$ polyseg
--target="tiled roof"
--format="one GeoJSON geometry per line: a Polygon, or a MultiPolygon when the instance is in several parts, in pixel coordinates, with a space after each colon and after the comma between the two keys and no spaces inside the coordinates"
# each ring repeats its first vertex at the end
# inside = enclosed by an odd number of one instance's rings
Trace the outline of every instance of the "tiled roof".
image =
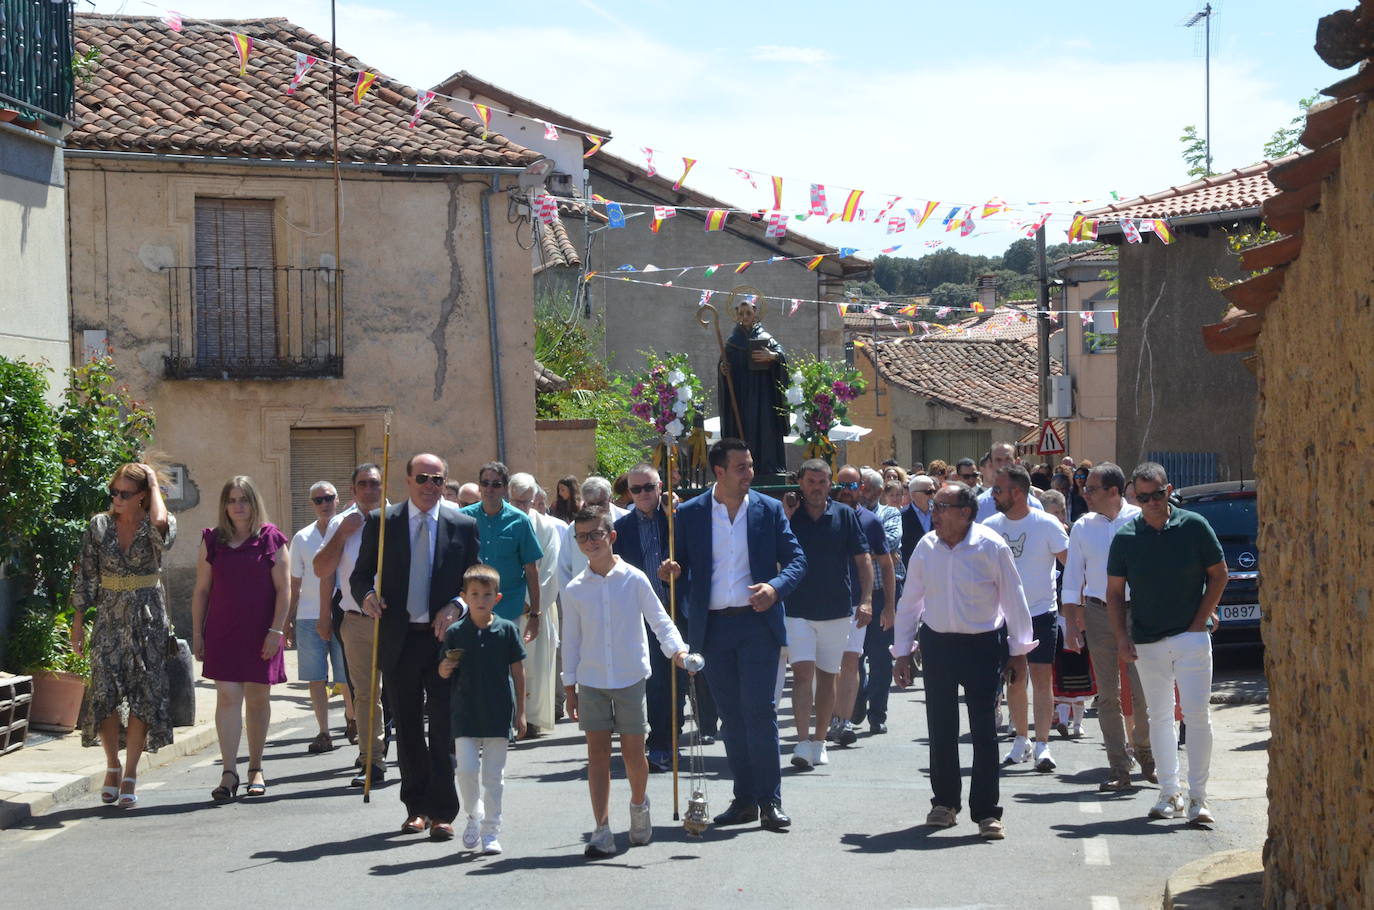
{"type": "Polygon", "coordinates": [[[488,98],[512,112],[523,116],[534,117],[549,123],[582,133],[584,148],[591,145],[585,134],[593,134],[608,142],[612,137],[611,130],[583,122],[563,113],[481,79],[463,69],[445,79],[433,88],[436,92],[457,97],[488,98]]]}
{"type": "Polygon", "coordinates": [[[1056,260],[1050,266],[1060,268],[1065,266],[1101,263],[1115,263],[1118,259],[1118,253],[1115,247],[1108,245],[1093,245],[1056,260]]]}
{"type": "MultiPolygon", "coordinates": [[[[1221,322],[1203,326],[1201,331],[1206,349],[1215,354],[1254,352],[1269,306],[1282,295],[1289,266],[1299,258],[1307,237],[1307,212],[1319,208],[1326,192],[1349,193],[1339,182],[1327,179],[1338,174],[1348,145],[1351,155],[1367,156],[1369,149],[1350,144],[1350,132],[1357,117],[1368,116],[1369,100],[1374,89],[1374,56],[1370,34],[1374,16],[1374,0],[1361,0],[1358,10],[1339,10],[1318,20],[1316,52],[1332,68],[1345,69],[1364,59],[1364,65],[1355,73],[1320,91],[1331,100],[1310,106],[1299,141],[1307,150],[1276,162],[1269,175],[1276,192],[1264,202],[1262,214],[1268,227],[1285,236],[1241,252],[1241,266],[1252,272],[1250,277],[1227,286],[1220,292],[1231,304],[1221,322]]],[[[1245,358],[1253,370],[1253,358],[1245,358]]],[[[1312,242],[1322,242],[1320,234],[1312,242]]]]}
{"type": "MultiPolygon", "coordinates": [[[[920,396],[965,413],[1029,428],[1037,426],[1039,405],[1037,347],[1020,340],[979,338],[943,334],[876,344],[864,344],[861,349],[873,362],[883,378],[920,396]]],[[[1063,371],[1052,361],[1051,371],[1057,374],[1063,371]]]]}
{"type": "MultiPolygon", "coordinates": [[[[1259,208],[1264,201],[1279,192],[1268,179],[1268,171],[1293,156],[1273,161],[1264,161],[1154,193],[1123,201],[1084,213],[1096,217],[1151,218],[1173,218],[1189,216],[1225,215],[1229,213],[1259,208]]],[[[1103,229],[1116,226],[1104,223],[1103,229]]]]}
{"type": "MultiPolygon", "coordinates": [[[[77,84],[74,119],[81,125],[65,140],[71,148],[280,159],[331,159],[330,66],[317,64],[292,96],[284,93],[293,74],[297,50],[327,61],[330,43],[282,18],[185,22],[181,32],[171,32],[159,18],[80,13],[74,20],[77,51],[99,48],[101,55],[89,85],[77,84]],[[225,28],[255,38],[246,73],[240,77],[237,56],[225,28]]],[[[540,156],[495,134],[482,138],[480,124],[434,100],[415,129],[407,128],[416,96],[414,89],[380,74],[360,106],[351,97],[357,71],[377,72],[352,56],[340,53],[338,109],[341,159],[356,162],[522,167],[540,156]]]]}
{"type": "MultiPolygon", "coordinates": [[[[560,211],[560,216],[552,224],[546,225],[536,219],[532,220],[540,247],[540,260],[545,267],[552,266],[580,268],[582,264],[579,252],[569,236],[564,220],[568,213],[560,211]]],[[[582,217],[582,213],[577,213],[577,217],[582,217]]]]}

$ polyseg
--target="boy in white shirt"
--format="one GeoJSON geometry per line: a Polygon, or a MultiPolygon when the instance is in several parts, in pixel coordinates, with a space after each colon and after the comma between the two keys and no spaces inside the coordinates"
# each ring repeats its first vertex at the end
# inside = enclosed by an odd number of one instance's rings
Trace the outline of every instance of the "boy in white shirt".
{"type": "Polygon", "coordinates": [[[646,790],[649,772],[644,741],[649,730],[645,696],[646,682],[651,672],[645,622],[649,623],[665,655],[682,668],[688,649],[645,575],[613,553],[615,535],[611,513],[603,508],[580,510],[568,532],[589,563],[562,591],[563,675],[568,713],[586,734],[589,760],[588,779],[595,825],[584,854],[589,857],[611,856],[617,851],[609,823],[610,764],[613,733],[618,733],[631,794],[629,839],[632,845],[648,844],[653,836],[646,790]]]}

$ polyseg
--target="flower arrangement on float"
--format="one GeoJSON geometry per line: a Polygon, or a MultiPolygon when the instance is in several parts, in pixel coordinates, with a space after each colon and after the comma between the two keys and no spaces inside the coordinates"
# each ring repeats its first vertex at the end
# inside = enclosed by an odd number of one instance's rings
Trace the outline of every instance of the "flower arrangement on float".
{"type": "Polygon", "coordinates": [[[701,469],[705,470],[706,450],[706,436],[697,417],[702,394],[700,380],[692,370],[686,354],[669,354],[661,358],[654,353],[646,353],[646,370],[629,390],[631,414],[651,425],[661,442],[655,447],[653,462],[656,468],[672,472],[674,459],[668,459],[670,449],[675,457],[679,441],[686,434],[689,453],[689,465],[695,469],[699,459],[701,469]]]}
{"type": "Polygon", "coordinates": [[[785,391],[785,398],[790,414],[791,425],[799,445],[805,446],[807,458],[821,458],[831,460],[836,450],[828,435],[836,425],[850,425],[847,405],[867,390],[866,382],[859,371],[840,362],[802,359],[795,364],[789,387],[785,391]]]}

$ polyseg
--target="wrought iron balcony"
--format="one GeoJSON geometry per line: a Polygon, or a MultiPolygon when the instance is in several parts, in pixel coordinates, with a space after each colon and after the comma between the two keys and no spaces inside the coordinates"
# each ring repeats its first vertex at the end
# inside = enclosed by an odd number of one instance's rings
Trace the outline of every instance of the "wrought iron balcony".
{"type": "Polygon", "coordinates": [[[0,107],[17,107],[30,114],[46,114],[56,118],[65,118],[70,115],[73,97],[73,4],[68,0],[0,0],[0,107]]]}
{"type": "Polygon", "coordinates": [[[165,376],[176,379],[252,379],[331,378],[342,377],[341,270],[323,268],[184,266],[167,268],[170,335],[169,353],[165,357],[165,376]]]}

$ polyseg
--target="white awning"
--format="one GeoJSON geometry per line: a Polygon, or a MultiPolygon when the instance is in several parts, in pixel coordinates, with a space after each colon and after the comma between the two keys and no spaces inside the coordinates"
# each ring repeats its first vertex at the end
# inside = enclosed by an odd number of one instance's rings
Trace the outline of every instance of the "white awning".
{"type": "MultiPolygon", "coordinates": [[[[829,434],[831,441],[835,443],[857,441],[872,432],[872,428],[868,428],[855,425],[836,425],[829,434]]],[[[720,439],[721,418],[717,416],[704,420],[704,427],[708,435],[708,442],[713,443],[720,439]]],[[[798,443],[798,437],[794,435],[784,436],[784,443],[789,445],[798,443]]]]}

